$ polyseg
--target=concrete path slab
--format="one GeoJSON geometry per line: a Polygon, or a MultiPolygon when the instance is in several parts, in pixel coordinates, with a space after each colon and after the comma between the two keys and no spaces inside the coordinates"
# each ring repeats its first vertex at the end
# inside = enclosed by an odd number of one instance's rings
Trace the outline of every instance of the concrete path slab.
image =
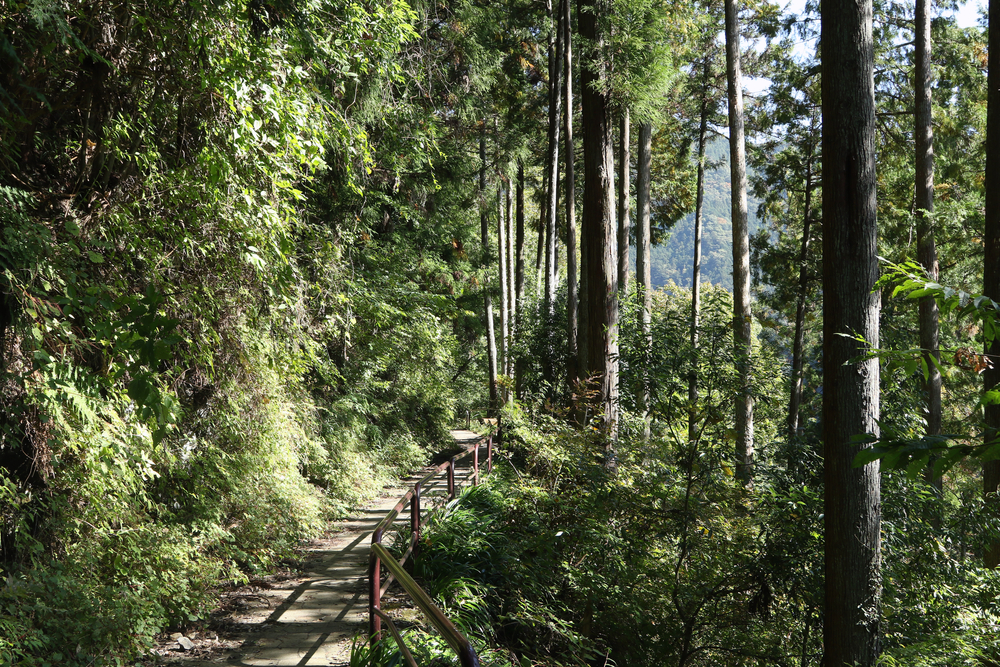
{"type": "MultiPolygon", "coordinates": [[[[194,667],[221,665],[269,667],[347,666],[349,661],[352,639],[368,628],[368,605],[367,582],[371,535],[374,528],[414,483],[426,474],[428,468],[403,481],[395,488],[385,489],[381,497],[371,502],[349,519],[338,524],[331,538],[317,541],[309,547],[306,571],[300,575],[247,595],[246,609],[236,611],[226,622],[233,632],[222,632],[217,638],[196,637],[193,651],[168,650],[155,664],[164,665],[180,663],[194,667]]],[[[447,478],[444,472],[422,491],[422,508],[447,496],[447,478]]],[[[472,456],[461,460],[456,467],[456,486],[472,483],[472,456]]],[[[451,431],[458,445],[469,446],[481,438],[467,429],[451,431]]],[[[409,510],[403,510],[394,525],[409,525],[409,510]]],[[[480,467],[485,471],[486,451],[485,440],[480,449],[480,467]]]]}

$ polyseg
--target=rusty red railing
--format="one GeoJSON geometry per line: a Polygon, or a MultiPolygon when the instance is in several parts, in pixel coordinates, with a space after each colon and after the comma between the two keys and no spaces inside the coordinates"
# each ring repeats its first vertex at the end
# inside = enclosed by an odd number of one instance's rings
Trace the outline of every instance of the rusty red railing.
{"type": "MultiPolygon", "coordinates": [[[[421,491],[436,477],[443,472],[447,472],[447,499],[454,499],[456,490],[455,467],[457,462],[471,455],[473,460],[472,485],[479,485],[479,449],[485,442],[487,450],[487,472],[492,470],[494,435],[489,434],[470,446],[462,453],[452,457],[435,468],[414,484],[375,528],[372,535],[372,545],[369,569],[369,622],[370,638],[374,642],[381,636],[383,619],[387,624],[392,635],[398,644],[408,664],[416,666],[390,618],[381,611],[381,598],[394,581],[398,582],[458,656],[462,667],[479,667],[478,657],[471,644],[404,569],[403,565],[412,554],[415,559],[419,551],[419,540],[421,524],[421,491]],[[383,547],[382,540],[386,529],[391,526],[408,502],[410,507],[410,523],[411,533],[408,547],[398,561],[383,547]],[[383,563],[389,573],[385,581],[380,580],[383,563]]],[[[496,435],[499,440],[499,428],[496,435]]]]}

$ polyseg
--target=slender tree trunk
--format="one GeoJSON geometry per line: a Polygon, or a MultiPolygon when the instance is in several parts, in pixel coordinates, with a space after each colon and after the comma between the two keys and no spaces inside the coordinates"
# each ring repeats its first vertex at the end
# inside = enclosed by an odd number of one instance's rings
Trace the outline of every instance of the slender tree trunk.
{"type": "Polygon", "coordinates": [[[479,188],[481,217],[481,241],[483,257],[482,264],[485,270],[483,286],[487,335],[489,375],[489,397],[488,416],[495,416],[499,402],[497,392],[497,351],[493,315],[492,300],[488,277],[491,260],[489,241],[488,209],[486,202],[486,148],[485,126],[480,138],[479,154],[480,158],[479,188]]]}
{"type": "MultiPolygon", "coordinates": [[[[537,242],[536,261],[536,288],[535,295],[538,300],[536,305],[542,303],[544,298],[544,276],[543,261],[545,256],[546,238],[548,230],[548,226],[545,220],[547,210],[544,206],[540,212],[537,242]]],[[[543,193],[546,187],[543,183],[543,193]]]]}
{"type": "Polygon", "coordinates": [[[507,302],[509,335],[507,361],[505,373],[509,376],[513,376],[513,358],[515,311],[515,300],[514,291],[515,287],[514,270],[515,255],[514,246],[514,209],[513,184],[509,179],[505,186],[506,206],[506,232],[507,244],[505,249],[506,255],[506,264],[507,302]]]}
{"type": "MultiPolygon", "coordinates": [[[[917,230],[918,260],[934,281],[938,281],[938,264],[932,215],[934,204],[934,157],[933,150],[931,70],[931,12],[929,0],[916,0],[915,15],[915,165],[915,201],[917,212],[917,230]]],[[[924,350],[929,373],[922,386],[927,402],[927,415],[926,434],[932,436],[941,435],[942,406],[941,401],[941,374],[935,361],[940,362],[938,308],[936,300],[929,295],[919,300],[919,331],[920,345],[924,350]]],[[[927,466],[926,479],[940,491],[942,487],[941,475],[934,475],[932,466],[927,466]]]]}
{"type": "MultiPolygon", "coordinates": [[[[505,213],[505,203],[502,182],[497,189],[497,199],[498,219],[497,223],[498,237],[498,275],[500,287],[500,360],[499,367],[505,375],[507,371],[509,352],[508,294],[506,277],[507,273],[507,261],[506,254],[507,244],[506,231],[507,223],[505,213]]],[[[506,390],[501,397],[506,400],[506,390]]]]}
{"type": "Polygon", "coordinates": [[[524,191],[525,181],[523,164],[519,160],[516,186],[515,239],[514,253],[515,257],[514,290],[515,300],[515,331],[519,331],[521,324],[522,303],[524,294],[525,262],[525,220],[524,191]]]}
{"type": "MultiPolygon", "coordinates": [[[[986,187],[985,218],[984,294],[1000,303],[1000,0],[989,0],[988,55],[988,98],[985,183],[986,187]]],[[[1000,512],[1000,502],[995,495],[1000,487],[1000,459],[983,463],[983,476],[984,492],[992,505],[1000,512]]],[[[993,391],[1000,382],[1000,340],[996,340],[986,346],[985,353],[992,356],[993,365],[984,371],[984,391],[993,391]]],[[[985,443],[994,443],[1000,433],[1000,405],[992,404],[985,407],[986,430],[985,443]]],[[[995,568],[1000,564],[1000,541],[994,541],[986,550],[984,559],[986,567],[995,568]]]]}
{"type": "Polygon", "coordinates": [[[878,461],[857,468],[852,463],[861,446],[852,440],[855,436],[879,433],[879,365],[875,359],[851,363],[865,348],[850,336],[862,336],[873,348],[879,345],[880,293],[874,288],[878,275],[877,252],[874,83],[873,78],[872,0],[824,0],[822,10],[822,72],[823,312],[823,409],[825,512],[825,565],[824,664],[828,667],[873,667],[879,658],[881,601],[880,477],[878,461]]]}
{"type": "Polygon", "coordinates": [[[644,438],[648,440],[650,436],[650,393],[648,369],[651,361],[652,337],[651,325],[652,295],[650,253],[651,247],[650,211],[652,127],[650,123],[642,123],[639,127],[636,192],[637,208],[636,235],[636,268],[640,308],[639,324],[642,337],[644,362],[640,370],[641,376],[640,407],[644,421],[644,438]]]}
{"type": "Polygon", "coordinates": [[[619,152],[618,215],[618,276],[619,290],[622,295],[627,295],[630,266],[630,236],[631,232],[630,207],[630,163],[631,159],[630,146],[630,113],[628,107],[622,111],[619,138],[620,145],[619,152]]]}
{"type": "Polygon", "coordinates": [[[562,1],[563,12],[562,23],[564,43],[564,67],[563,74],[565,103],[564,108],[565,163],[564,194],[566,207],[567,243],[567,323],[568,345],[568,382],[571,392],[579,378],[579,373],[577,360],[578,350],[578,295],[577,240],[575,198],[575,151],[573,135],[573,111],[571,3],[567,0],[562,1]]]}
{"type": "MultiPolygon", "coordinates": [[[[549,68],[548,150],[546,162],[548,189],[546,193],[546,216],[545,307],[546,316],[550,318],[554,315],[557,283],[557,257],[558,231],[559,149],[562,98],[562,87],[560,83],[560,70],[563,65],[562,40],[562,14],[561,5],[549,15],[553,23],[554,40],[550,39],[549,68]]],[[[549,354],[549,361],[555,355],[549,354]]],[[[551,334],[547,325],[547,334],[551,334]]]]}
{"type": "Polygon", "coordinates": [[[698,420],[697,403],[699,395],[698,384],[698,354],[700,315],[700,281],[702,245],[702,226],[704,203],[705,157],[706,152],[709,106],[708,98],[711,68],[711,62],[706,50],[703,68],[702,95],[700,113],[698,150],[696,204],[694,226],[694,238],[692,284],[692,315],[690,335],[692,354],[692,366],[689,378],[688,397],[688,439],[692,442],[696,439],[698,420]]]}
{"type": "MultiPolygon", "coordinates": [[[[806,175],[803,217],[803,233],[798,261],[799,265],[798,287],[791,373],[791,384],[787,425],[787,436],[789,444],[797,437],[803,382],[804,329],[808,290],[808,279],[807,262],[811,239],[811,229],[812,209],[811,200],[814,183],[813,171],[814,147],[810,142],[806,159],[806,175]]],[[[796,462],[790,459],[788,463],[789,468],[795,467],[796,462]]]]}
{"type": "MultiPolygon", "coordinates": [[[[589,307],[589,293],[590,285],[589,281],[588,240],[586,234],[586,228],[581,219],[581,232],[578,239],[580,251],[578,310],[577,361],[578,377],[582,380],[587,380],[591,377],[589,329],[590,324],[589,307]]],[[[582,412],[579,417],[582,424],[585,416],[582,412]]],[[[583,203],[586,204],[586,196],[583,203]]]]}
{"type": "MultiPolygon", "coordinates": [[[[614,468],[614,443],[617,433],[618,411],[618,319],[617,240],[615,220],[614,165],[609,99],[596,86],[603,79],[605,65],[593,55],[584,61],[581,79],[584,146],[584,176],[585,186],[582,235],[586,239],[588,343],[589,369],[600,381],[600,395],[608,451],[607,464],[614,468]]],[[[595,0],[580,0],[578,19],[581,36],[597,46],[594,52],[599,53],[603,40],[595,15],[595,0]]]]}
{"type": "Polygon", "coordinates": [[[737,476],[746,485],[752,484],[754,457],[753,420],[753,400],[751,382],[752,322],[750,300],[749,245],[744,127],[738,10],[737,0],[725,0],[725,21],[730,143],[730,155],[732,199],[734,333],[735,356],[739,367],[740,388],[735,401],[737,476]]]}
{"type": "MultiPolygon", "coordinates": [[[[515,335],[519,335],[522,328],[523,302],[525,271],[525,221],[524,188],[525,183],[523,163],[519,160],[516,186],[515,243],[514,309],[515,335]]],[[[515,393],[518,398],[522,398],[522,378],[521,365],[518,361],[515,367],[515,393]]]]}

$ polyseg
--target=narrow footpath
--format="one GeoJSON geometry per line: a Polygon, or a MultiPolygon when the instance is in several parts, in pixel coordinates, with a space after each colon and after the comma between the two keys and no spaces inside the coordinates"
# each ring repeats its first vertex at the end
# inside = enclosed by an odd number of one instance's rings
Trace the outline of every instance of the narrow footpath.
{"type": "MultiPolygon", "coordinates": [[[[230,597],[226,616],[213,619],[214,630],[171,639],[157,650],[161,657],[152,664],[202,667],[216,665],[304,667],[318,665],[348,666],[352,639],[368,627],[367,579],[372,531],[411,486],[430,469],[424,469],[405,480],[397,487],[384,489],[382,496],[368,504],[348,520],[336,524],[327,539],[316,541],[306,548],[305,570],[292,576],[260,581],[245,592],[230,597]]],[[[421,492],[426,503],[439,501],[447,496],[446,476],[441,474],[421,492]]],[[[456,487],[471,484],[472,456],[458,462],[455,475],[456,487]]],[[[471,431],[456,430],[451,433],[459,446],[469,446],[481,437],[471,431]]],[[[404,508],[395,523],[409,525],[409,511],[404,508]]],[[[481,465],[486,465],[484,445],[480,452],[481,465]]]]}

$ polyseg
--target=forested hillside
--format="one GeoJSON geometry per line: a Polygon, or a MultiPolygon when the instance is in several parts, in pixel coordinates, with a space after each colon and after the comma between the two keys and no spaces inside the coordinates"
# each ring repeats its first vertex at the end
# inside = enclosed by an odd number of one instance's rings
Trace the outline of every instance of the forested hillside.
{"type": "MultiPolygon", "coordinates": [[[[283,0],[147,2],[7,0],[0,13],[0,665],[150,665],[155,639],[191,625],[210,625],[220,590],[273,570],[388,484],[453,447],[448,428],[480,418],[499,421],[503,446],[488,484],[451,503],[415,539],[414,572],[489,665],[990,666],[1000,661],[1000,443],[1000,29],[960,26],[940,6],[861,0],[809,1],[799,15],[775,3],[728,0],[283,0]],[[744,105],[745,76],[769,79],[769,89],[744,105]]],[[[453,660],[451,649],[421,621],[408,620],[402,635],[428,665],[453,660]]],[[[398,665],[404,654],[386,634],[359,637],[352,664],[398,665]]]]}
{"type": "MultiPolygon", "coordinates": [[[[705,173],[705,224],[702,250],[703,251],[701,280],[732,290],[732,249],[729,151],[725,139],[714,139],[708,146],[706,156],[712,168],[705,173]]],[[[657,288],[671,283],[690,289],[692,277],[691,255],[694,244],[694,212],[692,211],[668,228],[664,234],[665,240],[653,246],[651,253],[652,282],[657,288]]],[[[756,214],[759,203],[752,195],[749,199],[750,226],[751,234],[756,234],[759,224],[756,214]]]]}

